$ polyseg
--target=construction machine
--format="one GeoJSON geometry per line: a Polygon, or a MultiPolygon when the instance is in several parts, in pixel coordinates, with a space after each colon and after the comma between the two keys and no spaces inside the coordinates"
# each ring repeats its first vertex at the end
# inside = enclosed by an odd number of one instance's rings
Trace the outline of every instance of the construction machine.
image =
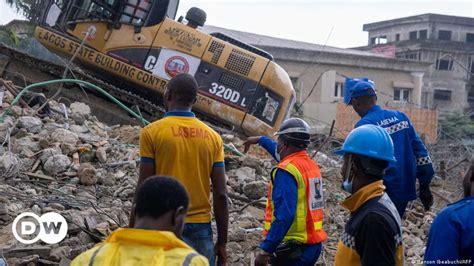
{"type": "Polygon", "coordinates": [[[199,85],[198,100],[194,107],[197,112],[241,131],[248,135],[272,134],[289,115],[295,98],[295,93],[288,75],[273,59],[269,53],[218,32],[209,34],[199,29],[205,24],[206,13],[198,8],[191,8],[184,19],[175,20],[179,0],[44,0],[42,4],[40,20],[35,30],[35,38],[50,50],[78,62],[95,75],[126,91],[126,97],[118,97],[126,103],[132,94],[146,101],[138,105],[146,111],[146,104],[159,102],[169,80],[177,74],[188,73],[195,77],[199,85]]]}

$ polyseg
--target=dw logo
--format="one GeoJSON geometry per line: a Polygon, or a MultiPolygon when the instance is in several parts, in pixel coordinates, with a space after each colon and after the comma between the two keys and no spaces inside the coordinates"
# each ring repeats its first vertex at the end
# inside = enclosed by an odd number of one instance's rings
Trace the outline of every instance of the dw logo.
{"type": "Polygon", "coordinates": [[[31,212],[24,212],[17,216],[13,222],[12,227],[12,232],[15,238],[20,242],[24,244],[32,244],[40,240],[48,244],[55,244],[60,242],[66,237],[68,229],[67,223],[64,217],[58,213],[52,212],[44,213],[43,215],[39,216],[31,212]]]}

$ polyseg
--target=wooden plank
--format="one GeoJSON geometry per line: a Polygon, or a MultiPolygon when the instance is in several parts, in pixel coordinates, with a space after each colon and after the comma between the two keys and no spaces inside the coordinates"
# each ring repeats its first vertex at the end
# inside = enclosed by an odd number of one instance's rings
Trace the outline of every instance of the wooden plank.
{"type": "Polygon", "coordinates": [[[46,175],[34,173],[28,172],[23,173],[31,177],[47,180],[54,181],[56,181],[56,179],[52,177],[46,175]]]}

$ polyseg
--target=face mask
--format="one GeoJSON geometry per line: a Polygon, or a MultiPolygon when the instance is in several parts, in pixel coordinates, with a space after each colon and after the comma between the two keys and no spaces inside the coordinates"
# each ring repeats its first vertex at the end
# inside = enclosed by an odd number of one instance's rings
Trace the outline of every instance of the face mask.
{"type": "Polygon", "coordinates": [[[351,176],[352,160],[352,155],[349,155],[347,166],[345,174],[343,183],[342,184],[342,189],[347,192],[352,194],[353,186],[352,188],[353,182],[353,178],[350,182],[349,180],[351,176]]]}
{"type": "Polygon", "coordinates": [[[352,194],[352,186],[353,182],[352,181],[344,180],[342,184],[342,189],[347,192],[352,194]]]}
{"type": "Polygon", "coordinates": [[[280,153],[282,152],[283,148],[283,144],[277,144],[275,155],[277,161],[279,162],[281,160],[281,156],[280,153]]]}

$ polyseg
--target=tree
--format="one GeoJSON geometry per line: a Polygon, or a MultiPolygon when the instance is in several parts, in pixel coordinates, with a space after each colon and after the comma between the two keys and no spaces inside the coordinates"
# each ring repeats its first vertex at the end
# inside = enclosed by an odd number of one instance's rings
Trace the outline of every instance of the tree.
{"type": "Polygon", "coordinates": [[[6,0],[6,2],[29,20],[34,23],[38,22],[41,15],[42,8],[41,7],[41,1],[39,0],[6,0]]]}

